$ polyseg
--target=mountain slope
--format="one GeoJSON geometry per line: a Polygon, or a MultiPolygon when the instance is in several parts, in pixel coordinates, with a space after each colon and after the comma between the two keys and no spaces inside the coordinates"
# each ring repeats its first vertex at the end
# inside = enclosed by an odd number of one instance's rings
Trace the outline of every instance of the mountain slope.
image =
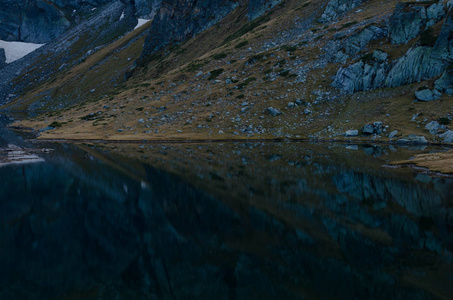
{"type": "Polygon", "coordinates": [[[44,138],[146,139],[180,139],[283,138],[399,140],[403,142],[424,143],[424,138],[407,135],[422,135],[432,142],[451,143],[449,125],[452,118],[451,76],[452,42],[451,13],[452,1],[427,2],[369,1],[301,1],[288,0],[276,5],[275,1],[259,1],[261,17],[251,13],[252,2],[225,1],[220,8],[214,2],[164,1],[158,15],[149,26],[147,38],[138,38],[136,43],[128,43],[129,35],[116,42],[122,45],[120,54],[130,62],[117,69],[117,61],[111,57],[103,60],[104,68],[99,68],[99,61],[93,58],[72,69],[70,81],[67,75],[57,75],[50,81],[30,90],[7,106],[11,110],[32,111],[41,115],[30,121],[20,122],[24,127],[44,128],[53,122],[54,129],[42,132],[44,138]],[[29,110],[47,91],[53,94],[41,109],[29,110]],[[128,81],[109,84],[109,78],[122,78],[128,81]],[[212,19],[209,14],[218,9],[221,17],[212,19]],[[441,98],[433,101],[415,101],[416,97],[426,99],[441,98]],[[173,10],[175,3],[186,9],[173,10]],[[60,102],[63,110],[54,111],[60,102]]]}

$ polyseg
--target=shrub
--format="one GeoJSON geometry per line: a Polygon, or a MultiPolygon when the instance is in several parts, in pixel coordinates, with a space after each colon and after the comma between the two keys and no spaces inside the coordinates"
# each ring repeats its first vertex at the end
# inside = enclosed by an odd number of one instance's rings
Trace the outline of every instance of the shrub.
{"type": "Polygon", "coordinates": [[[225,58],[228,56],[225,52],[221,52],[223,53],[214,54],[213,57],[216,61],[217,60],[225,58]]]}
{"type": "Polygon", "coordinates": [[[239,48],[241,48],[247,45],[248,43],[248,41],[243,41],[239,43],[234,47],[238,49],[239,48]]]}
{"type": "Polygon", "coordinates": [[[223,74],[224,69],[222,68],[218,69],[216,69],[211,71],[210,73],[210,77],[209,75],[208,80],[213,80],[217,78],[222,72],[223,74]]]}
{"type": "Polygon", "coordinates": [[[435,45],[437,38],[437,36],[435,36],[434,31],[432,27],[428,27],[424,32],[423,31],[420,38],[420,42],[422,46],[428,46],[432,47],[435,45]]]}

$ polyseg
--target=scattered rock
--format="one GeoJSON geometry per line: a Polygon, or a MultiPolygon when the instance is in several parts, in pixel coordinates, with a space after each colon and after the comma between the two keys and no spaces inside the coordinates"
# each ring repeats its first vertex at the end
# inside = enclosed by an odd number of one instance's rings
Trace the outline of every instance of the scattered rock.
{"type": "Polygon", "coordinates": [[[269,114],[273,116],[277,116],[282,114],[280,110],[279,112],[279,110],[272,107],[268,107],[267,109],[266,107],[266,110],[269,114]]]}

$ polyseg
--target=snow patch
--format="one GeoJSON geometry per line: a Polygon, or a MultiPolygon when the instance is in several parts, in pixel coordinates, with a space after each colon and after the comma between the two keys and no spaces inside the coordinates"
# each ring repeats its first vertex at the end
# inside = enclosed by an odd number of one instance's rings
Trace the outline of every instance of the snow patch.
{"type": "Polygon", "coordinates": [[[125,15],[124,10],[121,15],[119,20],[120,20],[124,19],[125,15]]]}
{"type": "Polygon", "coordinates": [[[0,48],[3,48],[5,51],[6,59],[6,63],[10,63],[21,58],[30,53],[34,51],[44,45],[44,44],[25,43],[23,42],[9,42],[1,40],[0,41],[0,48]]]}
{"type": "Polygon", "coordinates": [[[134,30],[142,26],[152,20],[146,19],[138,19],[138,23],[134,29],[134,30]]]}

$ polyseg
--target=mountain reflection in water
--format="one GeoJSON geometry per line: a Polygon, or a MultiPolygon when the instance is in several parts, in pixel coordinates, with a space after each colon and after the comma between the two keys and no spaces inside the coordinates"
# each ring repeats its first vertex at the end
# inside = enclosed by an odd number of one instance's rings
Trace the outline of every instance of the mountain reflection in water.
{"type": "Polygon", "coordinates": [[[54,145],[55,152],[41,155],[47,162],[29,165],[1,167],[0,172],[0,299],[370,299],[450,299],[453,294],[453,181],[449,178],[434,178],[405,169],[390,170],[380,167],[395,149],[370,146],[366,147],[320,146],[296,143],[147,145],[106,145],[100,150],[86,146],[54,145]]]}

